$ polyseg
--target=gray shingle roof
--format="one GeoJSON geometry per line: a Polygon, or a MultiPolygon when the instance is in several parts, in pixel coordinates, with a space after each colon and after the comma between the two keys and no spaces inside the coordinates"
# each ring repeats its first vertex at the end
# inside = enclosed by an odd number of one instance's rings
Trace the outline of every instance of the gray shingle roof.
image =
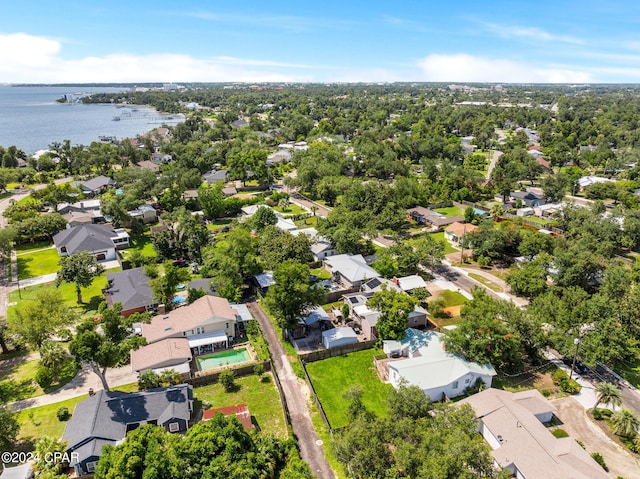
{"type": "Polygon", "coordinates": [[[152,290],[149,284],[149,278],[144,272],[144,268],[140,267],[127,270],[109,273],[106,275],[109,282],[109,287],[105,292],[105,296],[110,296],[111,304],[118,302],[122,303],[124,311],[149,305],[155,304],[152,290]]]}
{"type": "Polygon", "coordinates": [[[176,386],[132,393],[126,393],[100,390],[94,395],[77,404],[71,420],[67,424],[62,439],[66,441],[70,452],[82,449],[87,456],[79,458],[80,462],[90,456],[98,445],[82,448],[85,444],[96,439],[109,442],[122,440],[126,434],[127,424],[138,423],[145,421],[157,420],[161,424],[160,418],[168,419],[177,418],[188,421],[190,417],[189,403],[193,399],[192,386],[185,384],[176,386]]]}
{"type": "Polygon", "coordinates": [[[100,176],[84,181],[77,182],[77,185],[84,189],[94,191],[98,190],[106,186],[111,186],[115,184],[114,180],[105,176],[101,175],[100,176]]]}
{"type": "Polygon", "coordinates": [[[85,250],[91,252],[114,248],[114,244],[111,238],[113,238],[117,236],[113,228],[109,226],[89,224],[84,224],[60,231],[52,238],[57,248],[66,247],[68,255],[76,252],[85,250]]]}

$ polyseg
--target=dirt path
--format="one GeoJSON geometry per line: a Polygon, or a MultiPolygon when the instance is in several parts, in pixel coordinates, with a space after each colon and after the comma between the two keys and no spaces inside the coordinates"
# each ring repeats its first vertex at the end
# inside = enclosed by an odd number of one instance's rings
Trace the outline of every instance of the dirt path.
{"type": "Polygon", "coordinates": [[[335,475],[325,459],[322,446],[312,424],[307,403],[308,396],[304,392],[299,380],[294,373],[285,351],[272,324],[260,306],[256,302],[247,303],[247,307],[258,322],[267,340],[282,387],[290,414],[294,434],[299,443],[301,456],[310,466],[314,474],[320,479],[334,479],[335,475]]]}
{"type": "Polygon", "coordinates": [[[609,439],[601,429],[585,416],[585,412],[581,405],[571,396],[550,401],[557,410],[556,415],[563,423],[562,427],[570,436],[583,442],[588,453],[599,452],[603,457],[610,470],[609,474],[613,477],[623,477],[628,479],[640,477],[640,463],[629,453],[609,439]]]}

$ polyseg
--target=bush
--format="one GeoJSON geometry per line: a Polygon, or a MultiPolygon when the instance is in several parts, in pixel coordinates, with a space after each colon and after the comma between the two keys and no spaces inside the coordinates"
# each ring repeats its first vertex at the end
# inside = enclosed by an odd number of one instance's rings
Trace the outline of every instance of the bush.
{"type": "Polygon", "coordinates": [[[558,368],[551,374],[551,377],[554,384],[558,386],[561,382],[569,379],[569,377],[567,373],[562,369],[558,368]]]}
{"type": "Polygon", "coordinates": [[[597,408],[593,411],[593,415],[594,419],[598,420],[607,419],[611,417],[612,415],[612,411],[608,409],[598,408],[597,408]]]}
{"type": "Polygon", "coordinates": [[[609,470],[603,458],[600,453],[596,452],[595,452],[591,454],[591,456],[604,470],[608,472],[609,470]]]}
{"type": "Polygon", "coordinates": [[[68,408],[64,407],[60,407],[57,412],[56,415],[59,421],[66,421],[70,418],[70,414],[68,408]]]}
{"type": "Polygon", "coordinates": [[[232,370],[225,370],[219,375],[219,380],[223,387],[226,392],[230,392],[234,387],[234,381],[235,375],[232,370]]]}
{"type": "Polygon", "coordinates": [[[54,377],[54,371],[50,369],[40,366],[35,375],[35,380],[39,386],[43,389],[50,387],[53,381],[54,377]]]}
{"type": "Polygon", "coordinates": [[[262,382],[264,378],[264,367],[263,363],[257,363],[254,367],[254,372],[258,377],[259,381],[261,381],[262,382]]]}
{"type": "Polygon", "coordinates": [[[552,433],[554,437],[559,438],[569,437],[569,435],[565,430],[558,428],[559,429],[555,429],[552,433]]]}
{"type": "Polygon", "coordinates": [[[581,390],[581,385],[576,382],[575,380],[571,379],[567,379],[560,382],[559,386],[561,390],[562,391],[568,394],[576,394],[580,392],[581,390]]]}

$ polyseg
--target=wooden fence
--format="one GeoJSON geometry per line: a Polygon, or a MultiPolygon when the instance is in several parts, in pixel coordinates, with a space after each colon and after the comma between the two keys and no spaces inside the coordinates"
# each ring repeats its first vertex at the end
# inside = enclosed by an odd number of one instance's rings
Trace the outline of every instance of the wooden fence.
{"type": "Polygon", "coordinates": [[[305,378],[305,379],[310,390],[321,417],[323,421],[327,427],[332,440],[333,440],[333,430],[329,421],[325,413],[321,403],[316,393],[307,371],[305,361],[301,359],[301,363],[305,378]]]}
{"type": "MultiPolygon", "coordinates": [[[[229,370],[233,371],[236,377],[248,376],[249,375],[254,374],[255,366],[261,362],[255,361],[249,364],[245,364],[237,366],[229,366],[222,369],[218,369],[214,371],[198,371],[190,378],[185,381],[195,387],[207,385],[216,383],[220,375],[223,371],[229,370]]],[[[271,364],[269,361],[263,361],[262,363],[265,371],[272,371],[271,364]]]]}
{"type": "Polygon", "coordinates": [[[373,348],[376,344],[376,340],[369,340],[351,344],[349,344],[328,349],[324,349],[307,353],[298,354],[301,362],[313,362],[350,353],[373,348]]]}

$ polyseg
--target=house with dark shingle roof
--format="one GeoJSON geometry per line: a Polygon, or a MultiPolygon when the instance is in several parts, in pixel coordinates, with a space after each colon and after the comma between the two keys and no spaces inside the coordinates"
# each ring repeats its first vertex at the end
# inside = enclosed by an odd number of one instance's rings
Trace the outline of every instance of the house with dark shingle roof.
{"type": "Polygon", "coordinates": [[[415,207],[407,210],[407,213],[417,224],[430,226],[432,230],[437,231],[444,227],[457,221],[463,221],[464,219],[458,216],[449,217],[430,209],[420,206],[415,207]]]}
{"type": "Polygon", "coordinates": [[[74,181],[73,186],[80,189],[82,193],[89,196],[93,196],[101,193],[106,190],[106,189],[115,185],[115,181],[112,179],[102,175],[85,181],[74,181]]]}
{"type": "Polygon", "coordinates": [[[193,391],[191,385],[184,384],[176,386],[132,393],[100,390],[94,395],[78,403],[71,419],[66,426],[62,439],[67,442],[67,454],[74,453],[70,466],[74,468],[76,475],[80,476],[93,473],[105,445],[117,445],[125,439],[127,433],[142,425],[153,424],[161,426],[171,433],[183,433],[187,431],[193,409],[193,391]]]}
{"type": "Polygon", "coordinates": [[[95,256],[98,261],[111,261],[117,259],[116,249],[123,249],[129,247],[129,235],[122,229],[113,229],[111,226],[91,224],[83,224],[68,228],[57,233],[53,238],[54,243],[60,256],[67,256],[80,251],[86,251],[95,256]]]}
{"type": "Polygon", "coordinates": [[[149,284],[149,277],[145,274],[144,268],[140,267],[127,270],[107,273],[108,286],[103,291],[107,305],[111,308],[116,303],[121,303],[123,308],[121,313],[125,318],[136,312],[155,311],[158,305],[155,299],[151,288],[149,284]]]}
{"type": "Polygon", "coordinates": [[[222,182],[227,182],[228,174],[227,170],[210,170],[202,176],[204,183],[209,184],[214,184],[222,182]]]}

